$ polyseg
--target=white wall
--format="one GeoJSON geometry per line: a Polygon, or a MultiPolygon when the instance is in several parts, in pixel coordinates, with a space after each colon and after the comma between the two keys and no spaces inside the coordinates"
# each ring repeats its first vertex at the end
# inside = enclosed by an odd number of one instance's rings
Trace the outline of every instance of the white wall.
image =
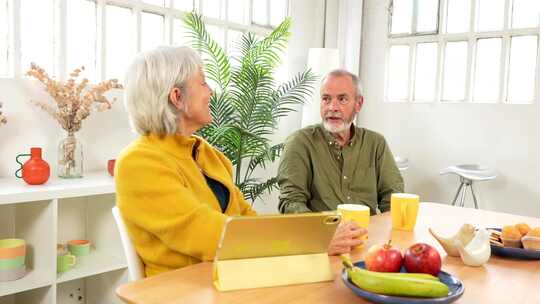
{"type": "MultiPolygon", "coordinates": [[[[386,1],[376,0],[365,0],[364,7],[363,36],[360,73],[364,83],[366,101],[359,117],[359,124],[380,132],[385,135],[395,155],[407,156],[410,161],[410,168],[404,175],[407,191],[420,194],[422,200],[446,203],[450,203],[458,185],[458,178],[454,176],[439,176],[438,172],[446,166],[463,163],[479,163],[494,167],[499,173],[498,179],[491,181],[475,183],[475,188],[480,200],[480,208],[523,215],[540,217],[540,144],[537,133],[540,129],[540,100],[531,105],[482,104],[400,104],[383,102],[385,54],[387,31],[386,1]]],[[[473,205],[468,192],[468,207],[473,205]]]]}

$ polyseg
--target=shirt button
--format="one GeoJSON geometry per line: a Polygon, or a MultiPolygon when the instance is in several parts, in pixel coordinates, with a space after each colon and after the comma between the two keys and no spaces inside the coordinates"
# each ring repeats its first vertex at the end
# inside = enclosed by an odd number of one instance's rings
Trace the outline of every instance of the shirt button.
{"type": "Polygon", "coordinates": [[[347,200],[350,200],[352,198],[349,196],[347,196],[347,200]]]}
{"type": "Polygon", "coordinates": [[[344,179],[347,179],[347,176],[343,176],[344,179]]]}

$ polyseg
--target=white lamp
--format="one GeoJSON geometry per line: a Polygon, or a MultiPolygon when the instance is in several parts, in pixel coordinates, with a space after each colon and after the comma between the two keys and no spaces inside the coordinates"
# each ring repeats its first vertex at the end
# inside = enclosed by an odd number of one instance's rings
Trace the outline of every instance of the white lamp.
{"type": "Polygon", "coordinates": [[[320,86],[322,78],[331,71],[340,68],[339,59],[339,53],[338,49],[324,48],[310,48],[308,54],[307,68],[310,68],[314,74],[318,76],[319,78],[314,87],[314,93],[311,99],[307,103],[303,105],[302,112],[302,127],[321,122],[320,113],[320,86]]]}

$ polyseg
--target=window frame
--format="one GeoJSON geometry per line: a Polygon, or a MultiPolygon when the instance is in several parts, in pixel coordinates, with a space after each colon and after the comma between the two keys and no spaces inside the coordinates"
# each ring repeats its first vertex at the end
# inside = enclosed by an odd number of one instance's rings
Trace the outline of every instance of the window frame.
{"type": "MultiPolygon", "coordinates": [[[[514,0],[505,0],[505,5],[503,29],[498,31],[477,32],[477,7],[480,0],[471,0],[471,17],[468,31],[461,33],[446,33],[448,0],[439,0],[437,33],[417,33],[413,27],[410,34],[391,34],[392,9],[394,0],[389,0],[387,16],[388,20],[387,42],[385,56],[384,102],[393,103],[468,103],[493,104],[534,104],[540,95],[540,22],[536,27],[512,29],[511,24],[512,12],[514,0]],[[512,38],[519,36],[536,36],[537,40],[534,97],[529,101],[514,101],[508,100],[508,89],[510,66],[510,50],[512,38]],[[500,84],[498,97],[496,101],[473,101],[474,90],[476,57],[476,49],[478,40],[488,38],[502,38],[499,79],[500,84]],[[466,67],[465,98],[461,101],[442,100],[445,50],[447,42],[463,41],[468,43],[468,47],[466,67]],[[416,56],[417,43],[427,43],[429,42],[438,43],[435,96],[433,101],[418,101],[414,100],[416,56]],[[389,59],[391,47],[395,45],[408,45],[410,49],[408,66],[409,66],[408,96],[407,100],[389,100],[389,59]]],[[[413,6],[412,24],[415,25],[418,11],[416,5],[413,6]]]]}
{"type": "MultiPolygon", "coordinates": [[[[174,25],[174,19],[181,19],[187,12],[174,7],[174,1],[187,1],[185,0],[164,0],[164,7],[143,2],[143,0],[83,0],[96,3],[97,9],[96,28],[96,79],[100,81],[106,78],[106,58],[107,54],[106,35],[107,22],[106,18],[107,6],[111,5],[131,10],[135,33],[133,34],[134,40],[131,46],[133,55],[141,51],[141,14],[145,12],[164,16],[164,31],[162,41],[164,45],[174,45],[174,35],[176,31],[174,25]]],[[[210,18],[203,15],[203,19],[206,24],[221,27],[224,31],[224,50],[228,52],[228,29],[244,33],[251,32],[263,37],[274,29],[270,24],[270,9],[267,10],[267,15],[268,24],[264,25],[255,24],[252,20],[252,10],[253,0],[246,0],[246,24],[242,24],[228,21],[228,3],[235,0],[220,0],[221,18],[210,18]]],[[[21,66],[20,0],[8,0],[8,20],[9,24],[8,55],[7,61],[8,69],[7,74],[0,75],[0,79],[5,78],[19,78],[24,75],[25,67],[21,66]]],[[[53,59],[54,71],[49,72],[61,80],[66,79],[68,73],[66,65],[67,37],[66,31],[67,19],[67,0],[53,0],[55,31],[53,35],[54,52],[53,59]]],[[[192,0],[194,10],[200,13],[202,9],[203,0],[192,0]]],[[[290,15],[290,0],[287,0],[285,17],[290,15]]],[[[270,7],[269,0],[266,8],[270,7]]]]}
{"type": "Polygon", "coordinates": [[[430,0],[432,1],[436,1],[438,2],[437,23],[434,31],[428,31],[420,32],[416,31],[417,24],[418,18],[418,0],[413,0],[413,12],[411,20],[411,33],[403,33],[393,34],[391,33],[392,23],[392,19],[394,0],[389,0],[388,13],[388,36],[391,38],[407,37],[413,35],[430,35],[439,33],[441,12],[440,8],[442,0],[430,0]]]}

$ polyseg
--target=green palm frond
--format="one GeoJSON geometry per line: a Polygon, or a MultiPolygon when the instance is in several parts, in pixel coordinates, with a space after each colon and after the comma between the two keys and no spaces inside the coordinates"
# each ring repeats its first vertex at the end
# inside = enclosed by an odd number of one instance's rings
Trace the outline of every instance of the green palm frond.
{"type": "Polygon", "coordinates": [[[245,173],[244,178],[245,180],[250,178],[254,171],[256,169],[259,167],[266,168],[267,163],[276,161],[281,155],[281,153],[284,147],[284,143],[280,143],[267,148],[259,154],[251,158],[245,173]]]}
{"type": "Polygon", "coordinates": [[[219,92],[215,92],[211,97],[210,102],[210,109],[213,117],[213,121],[209,125],[202,129],[197,132],[211,144],[214,145],[219,145],[222,137],[224,136],[224,133],[228,132],[231,127],[231,122],[230,118],[233,114],[235,110],[232,106],[229,101],[229,95],[228,91],[223,91],[219,92]]]}
{"type": "Polygon", "coordinates": [[[278,189],[277,182],[277,177],[273,177],[263,182],[259,182],[255,179],[251,179],[242,184],[240,188],[244,194],[246,200],[250,200],[253,204],[255,200],[265,192],[271,193],[271,190],[278,189]]]}
{"type": "Polygon", "coordinates": [[[247,200],[254,201],[265,192],[269,192],[277,188],[276,176],[264,181],[252,177],[258,168],[264,168],[279,158],[283,147],[283,143],[271,143],[270,138],[277,128],[280,118],[295,110],[294,105],[302,104],[312,92],[316,77],[308,70],[297,75],[285,83],[277,84],[273,74],[275,69],[281,62],[281,56],[286,47],[290,34],[291,19],[288,18],[263,39],[257,39],[253,33],[245,33],[235,45],[238,49],[238,66],[231,67],[230,63],[233,58],[228,58],[218,44],[209,36],[200,16],[191,12],[184,17],[185,24],[191,34],[193,47],[206,55],[205,66],[208,77],[220,85],[220,90],[213,95],[210,101],[210,108],[213,118],[213,122],[198,132],[203,137],[225,154],[236,168],[235,181],[247,200]]]}
{"type": "Polygon", "coordinates": [[[210,100],[210,107],[211,113],[216,114],[213,117],[212,125],[220,126],[224,126],[231,123],[230,118],[233,114],[235,110],[233,106],[230,102],[230,97],[228,91],[223,91],[221,92],[215,92],[212,96],[210,100]]]}
{"type": "Polygon", "coordinates": [[[192,46],[203,53],[208,55],[209,59],[205,60],[205,71],[208,77],[217,83],[223,91],[228,86],[231,74],[231,69],[229,59],[226,54],[216,41],[211,38],[207,31],[202,19],[202,16],[194,12],[189,12],[184,17],[184,21],[189,31],[188,37],[192,38],[192,46]]]}
{"type": "Polygon", "coordinates": [[[284,83],[278,88],[276,93],[273,97],[276,105],[273,109],[272,116],[278,118],[285,116],[292,110],[294,109],[290,107],[299,104],[303,104],[307,97],[313,93],[313,87],[318,78],[317,76],[308,69],[298,74],[289,81],[284,83]]]}
{"type": "Polygon", "coordinates": [[[286,48],[288,40],[291,34],[289,30],[291,25],[291,18],[287,18],[266,37],[263,40],[255,42],[249,49],[244,57],[243,65],[246,64],[254,64],[269,69],[277,67],[281,61],[280,58],[280,53],[286,48]]]}
{"type": "Polygon", "coordinates": [[[252,33],[250,32],[246,32],[241,36],[240,40],[237,45],[240,51],[240,62],[244,62],[250,52],[255,46],[257,42],[256,36],[252,33]]]}

